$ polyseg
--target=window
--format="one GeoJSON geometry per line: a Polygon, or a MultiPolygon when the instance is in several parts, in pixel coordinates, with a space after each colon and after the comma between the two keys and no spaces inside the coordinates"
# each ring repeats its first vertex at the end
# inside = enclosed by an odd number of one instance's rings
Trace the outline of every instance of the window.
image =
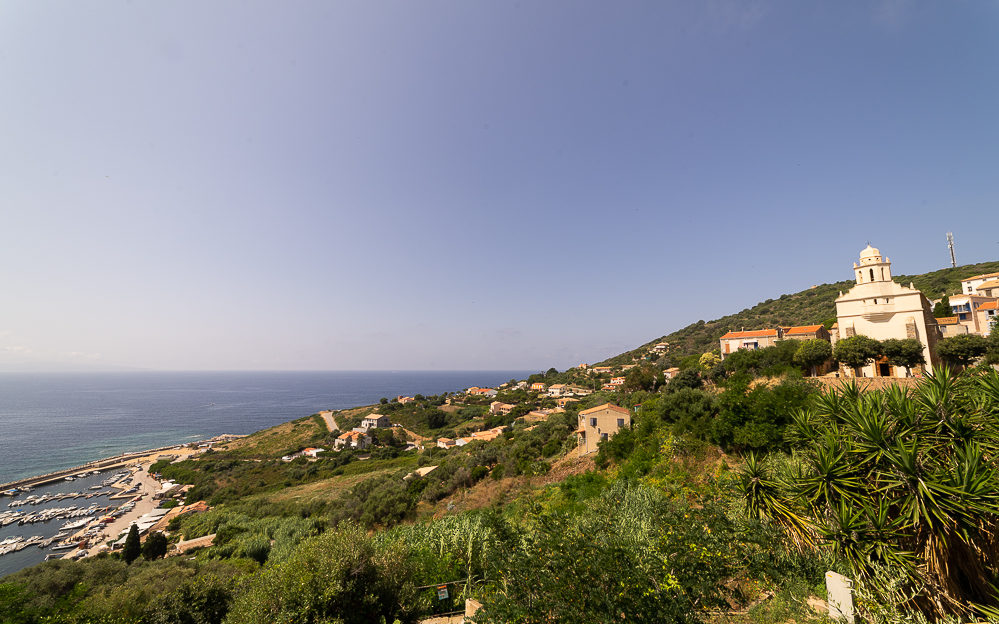
{"type": "Polygon", "coordinates": [[[874,281],[874,273],[873,269],[870,269],[870,277],[871,281],[874,281]]]}
{"type": "Polygon", "coordinates": [[[596,427],[597,425],[597,418],[593,417],[594,418],[590,418],[590,426],[592,427],[596,427]]]}
{"type": "Polygon", "coordinates": [[[608,434],[606,433],[602,433],[601,436],[601,440],[606,441],[608,438],[608,434]]]}
{"type": "Polygon", "coordinates": [[[622,418],[618,418],[617,421],[617,425],[620,429],[620,427],[624,427],[625,423],[624,419],[622,418]]]}

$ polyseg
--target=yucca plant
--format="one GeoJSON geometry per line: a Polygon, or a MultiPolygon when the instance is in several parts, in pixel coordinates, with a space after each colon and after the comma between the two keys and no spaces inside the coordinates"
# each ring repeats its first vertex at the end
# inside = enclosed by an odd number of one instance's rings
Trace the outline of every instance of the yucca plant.
{"type": "Polygon", "coordinates": [[[809,545],[800,536],[812,533],[849,563],[856,578],[876,588],[880,576],[873,571],[889,566],[907,579],[906,608],[934,617],[984,615],[999,606],[999,381],[997,371],[954,376],[948,369],[939,369],[910,391],[896,385],[886,390],[865,391],[854,383],[820,394],[809,408],[794,415],[786,437],[803,461],[779,474],[770,474],[755,456],[749,456],[740,478],[749,514],[777,522],[797,545],[809,545]]]}

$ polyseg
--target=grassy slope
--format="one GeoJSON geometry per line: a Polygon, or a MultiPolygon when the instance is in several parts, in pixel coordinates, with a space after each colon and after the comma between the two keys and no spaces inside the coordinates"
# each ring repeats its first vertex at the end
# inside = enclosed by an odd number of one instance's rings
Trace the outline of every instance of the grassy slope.
{"type": "Polygon", "coordinates": [[[246,437],[215,447],[220,451],[228,451],[231,456],[238,458],[256,458],[267,459],[281,456],[287,453],[294,452],[309,445],[310,441],[316,437],[327,433],[325,425],[320,426],[311,416],[280,424],[273,427],[256,432],[246,437]]]}
{"type": "MultiPolygon", "coordinates": [[[[718,348],[719,337],[730,330],[769,328],[779,325],[786,326],[822,323],[835,316],[835,300],[839,292],[848,290],[856,283],[851,280],[830,284],[824,284],[797,293],[783,295],[778,299],[769,299],[750,308],[709,322],[700,321],[634,349],[604,361],[600,365],[616,365],[629,363],[635,358],[643,356],[653,344],[664,341],[674,345],[672,353],[677,357],[710,351],[718,348]]],[[[910,282],[932,299],[938,297],[942,292],[953,293],[960,292],[960,280],[977,274],[999,272],[999,261],[994,261],[945,269],[919,275],[894,276],[894,281],[908,286],[910,282]]]]}

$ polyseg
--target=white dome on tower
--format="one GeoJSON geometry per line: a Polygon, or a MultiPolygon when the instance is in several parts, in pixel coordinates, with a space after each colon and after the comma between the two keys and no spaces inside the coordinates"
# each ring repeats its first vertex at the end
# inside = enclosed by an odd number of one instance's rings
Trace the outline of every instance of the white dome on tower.
{"type": "Polygon", "coordinates": [[[860,252],[860,261],[861,265],[874,264],[878,264],[882,262],[882,258],[880,250],[869,245],[860,252]]]}

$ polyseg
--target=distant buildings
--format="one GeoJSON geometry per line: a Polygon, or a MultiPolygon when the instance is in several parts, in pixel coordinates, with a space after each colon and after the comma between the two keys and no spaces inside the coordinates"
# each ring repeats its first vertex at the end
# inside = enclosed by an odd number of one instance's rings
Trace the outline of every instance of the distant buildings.
{"type": "Polygon", "coordinates": [[[372,413],[362,419],[360,429],[366,431],[377,428],[388,428],[392,426],[391,421],[388,416],[375,413],[372,413]]]}
{"type": "Polygon", "coordinates": [[[724,360],[726,356],[738,350],[743,349],[755,350],[760,349],[774,345],[781,337],[777,329],[761,329],[757,330],[729,331],[720,338],[720,348],[721,358],[724,360]]]}
{"type": "Polygon", "coordinates": [[[983,294],[991,296],[998,296],[989,292],[980,292],[983,290],[988,290],[999,289],[999,273],[990,273],[969,277],[961,281],[961,288],[962,294],[983,294]]]}

